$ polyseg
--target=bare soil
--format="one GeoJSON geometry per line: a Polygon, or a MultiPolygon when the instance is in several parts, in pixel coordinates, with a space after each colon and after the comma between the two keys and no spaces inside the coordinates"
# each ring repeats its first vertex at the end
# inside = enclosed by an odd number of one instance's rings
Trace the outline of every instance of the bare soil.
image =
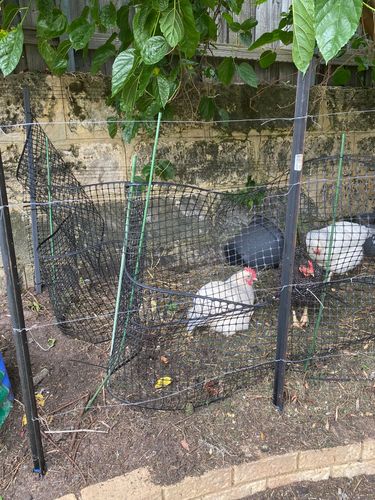
{"type": "MultiPolygon", "coordinates": [[[[50,500],[70,492],[77,492],[83,487],[145,466],[149,467],[155,483],[172,484],[189,475],[199,475],[209,470],[293,451],[342,445],[375,436],[375,342],[370,340],[336,355],[322,359],[306,372],[298,364],[287,372],[285,410],[280,414],[272,404],[273,372],[267,370],[247,388],[236,392],[230,397],[195,410],[172,412],[148,410],[124,406],[104,392],[98,398],[93,409],[84,414],[84,405],[102,379],[108,355],[109,344],[93,345],[64,336],[51,323],[55,322],[49,310],[47,297],[43,296],[36,302],[29,292],[24,298],[29,334],[33,373],[37,374],[44,367],[50,372],[35,389],[44,396],[45,404],[39,409],[48,469],[47,475],[41,480],[33,473],[27,435],[22,423],[23,410],[11,331],[4,298],[1,303],[0,332],[0,346],[12,381],[16,399],[14,408],[0,434],[0,494],[6,499],[27,499],[50,500]]],[[[314,484],[304,483],[277,490],[255,498],[287,497],[292,498],[373,498],[367,496],[374,478],[356,478],[351,481],[337,480],[314,484]],[[338,496],[338,487],[349,496],[338,496]]]]}

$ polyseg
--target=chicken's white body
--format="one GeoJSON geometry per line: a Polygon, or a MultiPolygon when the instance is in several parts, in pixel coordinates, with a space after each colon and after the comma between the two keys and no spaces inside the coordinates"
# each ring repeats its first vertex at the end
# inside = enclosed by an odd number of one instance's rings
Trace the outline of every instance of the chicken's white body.
{"type": "Polygon", "coordinates": [[[255,295],[253,287],[246,280],[245,271],[240,271],[225,281],[213,281],[203,286],[197,293],[199,297],[195,297],[193,305],[188,312],[188,323],[187,328],[189,332],[193,331],[197,326],[207,325],[226,336],[232,335],[238,331],[246,330],[249,325],[253,310],[243,310],[240,304],[249,305],[254,305],[255,295]],[[235,302],[238,304],[232,304],[214,299],[220,299],[227,301],[235,302]]]}
{"type": "Polygon", "coordinates": [[[326,262],[329,256],[330,236],[333,227],[333,234],[331,256],[329,269],[331,273],[343,274],[352,270],[361,263],[364,256],[363,245],[365,241],[374,231],[366,226],[344,221],[316,230],[310,231],[306,236],[306,244],[309,255],[317,264],[326,269],[326,262]]]}

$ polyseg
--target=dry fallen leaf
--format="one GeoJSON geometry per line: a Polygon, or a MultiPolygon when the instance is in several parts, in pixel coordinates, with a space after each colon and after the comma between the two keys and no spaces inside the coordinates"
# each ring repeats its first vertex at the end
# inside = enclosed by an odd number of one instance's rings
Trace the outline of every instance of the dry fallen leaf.
{"type": "Polygon", "coordinates": [[[154,386],[156,389],[160,389],[170,385],[172,382],[172,378],[168,376],[164,376],[164,377],[159,378],[156,382],[154,386]]]}
{"type": "Polygon", "coordinates": [[[21,423],[22,427],[25,427],[27,424],[27,418],[25,414],[24,414],[22,418],[21,423]]]}
{"type": "Polygon", "coordinates": [[[182,447],[183,448],[187,451],[190,451],[190,448],[188,443],[184,438],[180,443],[182,447]]]}
{"type": "Polygon", "coordinates": [[[36,393],[35,396],[36,402],[38,406],[38,407],[43,408],[45,405],[45,398],[43,394],[41,393],[36,393]]]}
{"type": "Polygon", "coordinates": [[[262,432],[260,432],[260,438],[263,442],[265,439],[265,434],[262,432]]]}
{"type": "Polygon", "coordinates": [[[166,365],[170,364],[169,363],[169,360],[167,356],[162,355],[160,358],[161,363],[165,364],[166,365]]]}

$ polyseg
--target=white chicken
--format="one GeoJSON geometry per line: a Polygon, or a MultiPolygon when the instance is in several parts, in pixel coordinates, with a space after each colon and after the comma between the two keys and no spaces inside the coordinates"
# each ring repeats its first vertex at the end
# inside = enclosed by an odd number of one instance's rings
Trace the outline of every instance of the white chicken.
{"type": "Polygon", "coordinates": [[[246,266],[242,271],[237,272],[225,281],[215,281],[207,283],[195,294],[202,297],[196,297],[192,306],[188,312],[188,319],[187,330],[191,333],[197,326],[207,325],[216,331],[226,336],[230,336],[239,331],[246,330],[249,326],[250,320],[253,313],[252,309],[244,308],[240,305],[253,305],[255,298],[253,283],[257,278],[255,270],[246,266]]]}
{"type": "Polygon", "coordinates": [[[356,223],[342,221],[318,230],[309,231],[306,236],[306,245],[309,256],[313,260],[322,268],[326,268],[326,262],[329,256],[330,236],[333,227],[333,236],[332,243],[331,258],[329,267],[330,273],[343,274],[352,270],[362,262],[364,255],[363,244],[368,237],[375,232],[375,230],[356,223]]]}

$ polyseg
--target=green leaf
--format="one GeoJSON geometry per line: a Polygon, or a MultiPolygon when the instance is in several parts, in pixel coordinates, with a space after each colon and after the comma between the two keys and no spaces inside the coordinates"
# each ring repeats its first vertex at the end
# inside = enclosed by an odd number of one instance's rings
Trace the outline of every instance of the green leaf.
{"type": "Polygon", "coordinates": [[[179,45],[182,51],[189,58],[194,56],[198,46],[200,39],[200,34],[196,28],[195,19],[193,12],[192,6],[189,0],[180,0],[180,8],[182,13],[182,17],[184,26],[184,36],[179,45]]]}
{"type": "Polygon", "coordinates": [[[206,7],[210,7],[208,8],[213,9],[217,6],[217,0],[201,0],[201,4],[206,7]]]}
{"type": "Polygon", "coordinates": [[[169,160],[165,159],[158,160],[155,166],[155,173],[160,179],[164,181],[168,181],[174,178],[176,174],[176,171],[173,165],[169,160]]]}
{"type": "Polygon", "coordinates": [[[152,8],[158,11],[164,11],[168,8],[169,2],[169,0],[152,0],[152,8]]]}
{"type": "Polygon", "coordinates": [[[36,31],[37,37],[42,38],[49,39],[57,37],[61,35],[65,32],[67,24],[67,20],[65,15],[59,9],[55,8],[51,11],[53,12],[48,12],[48,16],[45,17],[40,15],[38,17],[36,27],[36,31]]]}
{"type": "Polygon", "coordinates": [[[256,74],[253,68],[250,64],[244,62],[239,65],[236,65],[236,68],[238,76],[240,77],[242,81],[252,87],[257,87],[258,85],[258,79],[256,74]]]}
{"type": "Polygon", "coordinates": [[[232,32],[238,32],[242,29],[242,25],[238,22],[234,21],[232,16],[227,12],[224,12],[222,15],[223,19],[224,18],[228,25],[232,32]]]}
{"type": "Polygon", "coordinates": [[[260,47],[264,45],[272,43],[276,41],[280,40],[280,31],[282,30],[276,29],[271,32],[264,33],[250,46],[248,50],[250,51],[260,47]]]}
{"type": "Polygon", "coordinates": [[[355,34],[354,34],[351,40],[351,45],[353,49],[358,49],[363,46],[364,48],[367,44],[366,37],[355,34]]]}
{"type": "Polygon", "coordinates": [[[160,28],[165,38],[170,46],[174,47],[180,42],[184,35],[184,28],[182,19],[178,11],[174,8],[170,9],[170,10],[163,12],[160,21],[160,28]]]}
{"type": "Polygon", "coordinates": [[[159,102],[162,108],[164,108],[167,103],[169,98],[170,86],[168,79],[163,75],[159,74],[156,79],[156,87],[157,95],[155,96],[159,102]]]}
{"type": "Polygon", "coordinates": [[[149,83],[154,70],[155,69],[151,66],[150,66],[143,64],[140,71],[138,78],[138,85],[137,98],[141,97],[144,93],[149,83]]]}
{"type": "Polygon", "coordinates": [[[256,6],[258,6],[266,2],[267,1],[269,0],[256,0],[255,2],[256,6]]]}
{"type": "Polygon", "coordinates": [[[298,69],[303,72],[306,71],[313,56],[315,45],[315,32],[314,28],[315,18],[315,12],[314,8],[315,0],[293,0],[292,6],[293,8],[294,32],[292,54],[293,61],[298,69]]]}
{"type": "Polygon", "coordinates": [[[248,18],[248,19],[241,23],[241,29],[244,31],[248,31],[252,29],[256,26],[257,26],[258,22],[255,18],[248,18]]]}
{"type": "Polygon", "coordinates": [[[117,15],[117,25],[119,29],[118,38],[122,43],[121,50],[126,49],[132,43],[133,39],[133,34],[129,24],[129,8],[126,4],[118,10],[117,15]]]}
{"type": "Polygon", "coordinates": [[[38,44],[38,49],[48,67],[53,74],[60,75],[64,73],[67,69],[68,61],[67,54],[71,46],[70,42],[66,40],[60,43],[57,49],[56,49],[49,44],[48,40],[44,39],[39,39],[38,44]]]}
{"type": "Polygon", "coordinates": [[[217,40],[217,26],[215,22],[212,17],[207,14],[201,14],[196,20],[196,27],[199,33],[201,38],[205,40],[217,40]]]}
{"type": "Polygon", "coordinates": [[[101,26],[99,0],[90,0],[89,5],[90,13],[91,17],[98,26],[101,26]]]}
{"type": "Polygon", "coordinates": [[[251,32],[241,32],[239,35],[240,40],[242,44],[246,47],[248,47],[251,45],[253,37],[251,32]]]}
{"type": "Polygon", "coordinates": [[[95,31],[95,26],[87,21],[86,17],[81,16],[73,21],[69,26],[67,31],[69,35],[70,40],[74,49],[77,50],[83,49],[88,43],[93,35],[95,31]]]}
{"type": "Polygon", "coordinates": [[[8,3],[3,9],[2,29],[5,30],[9,30],[9,29],[19,10],[19,7],[13,3],[8,3]]]}
{"type": "Polygon", "coordinates": [[[230,9],[236,14],[240,14],[244,0],[227,0],[227,3],[230,9]]]}
{"type": "Polygon", "coordinates": [[[352,75],[350,70],[346,68],[340,67],[342,68],[339,68],[334,72],[332,77],[332,81],[334,85],[346,85],[350,80],[352,75]]]}
{"type": "Polygon", "coordinates": [[[213,98],[207,96],[203,96],[200,100],[198,109],[199,113],[202,117],[204,119],[208,121],[213,119],[215,112],[216,106],[214,102],[213,98]]]}
{"type": "Polygon", "coordinates": [[[24,37],[21,24],[16,27],[17,28],[11,30],[4,36],[0,38],[0,69],[4,76],[8,76],[16,67],[20,59],[22,54],[24,37]]]}
{"type": "Polygon", "coordinates": [[[202,4],[205,6],[211,8],[209,9],[214,9],[217,5],[217,0],[201,0],[202,4]]]}
{"type": "Polygon", "coordinates": [[[113,138],[116,136],[118,130],[117,119],[117,118],[113,116],[107,118],[107,126],[110,137],[113,138]]]}
{"type": "Polygon", "coordinates": [[[116,52],[115,46],[111,43],[106,42],[106,43],[97,49],[96,50],[92,58],[91,71],[92,74],[96,74],[100,69],[103,65],[105,63],[111,58],[115,56],[116,52]]]}
{"type": "Polygon", "coordinates": [[[326,62],[330,61],[349,40],[355,32],[357,30],[362,10],[362,0],[316,0],[316,29],[316,38],[319,49],[326,62]]]}
{"type": "Polygon", "coordinates": [[[36,0],[36,5],[40,15],[43,17],[49,17],[55,7],[54,1],[52,0],[36,0]]]}
{"type": "Polygon", "coordinates": [[[223,108],[219,108],[218,111],[219,116],[222,121],[221,126],[225,126],[226,128],[229,124],[229,121],[230,117],[228,112],[223,108]]]}
{"type": "Polygon", "coordinates": [[[219,80],[225,85],[229,85],[232,81],[236,69],[234,61],[232,57],[227,57],[222,60],[217,69],[217,72],[219,80]]]}
{"type": "Polygon", "coordinates": [[[260,67],[264,69],[268,68],[271,65],[275,62],[277,56],[276,52],[275,52],[271,50],[266,50],[260,55],[259,62],[260,67]]]}
{"type": "MultiPolygon", "coordinates": [[[[140,123],[135,121],[129,121],[122,124],[122,136],[125,142],[126,143],[130,143],[133,138],[134,138],[138,131],[140,126],[140,123]]],[[[138,180],[138,182],[143,182],[144,180],[143,178],[142,180],[138,180]]]]}
{"type": "Polygon", "coordinates": [[[115,6],[111,1],[110,3],[102,7],[100,13],[100,20],[104,27],[108,30],[116,25],[117,17],[117,11],[115,6]]]}
{"type": "Polygon", "coordinates": [[[48,338],[47,343],[48,347],[50,348],[54,347],[56,343],[56,339],[54,338],[48,338]]]}
{"type": "Polygon", "coordinates": [[[280,30],[280,34],[279,32],[281,42],[285,45],[288,45],[292,43],[293,41],[293,31],[290,31],[280,30]]]}
{"type": "Polygon", "coordinates": [[[139,80],[136,75],[131,75],[123,87],[121,97],[120,105],[121,109],[125,114],[129,114],[133,113],[137,96],[138,86],[139,80]]]}
{"type": "Polygon", "coordinates": [[[171,49],[167,42],[163,36],[155,36],[148,39],[143,46],[141,53],[142,58],[145,64],[149,65],[158,63],[171,49]]]}
{"type": "Polygon", "coordinates": [[[135,48],[131,48],[124,51],[120,52],[114,61],[112,68],[112,96],[116,95],[121,89],[132,72],[134,67],[135,61],[135,48]]]}
{"type": "Polygon", "coordinates": [[[357,56],[354,59],[357,64],[357,70],[358,72],[362,72],[368,70],[371,65],[370,61],[365,57],[357,56]]]}
{"type": "Polygon", "coordinates": [[[142,49],[143,46],[152,35],[153,30],[157,19],[158,13],[152,10],[148,7],[141,7],[136,13],[133,19],[133,33],[134,39],[136,46],[142,49]]]}

